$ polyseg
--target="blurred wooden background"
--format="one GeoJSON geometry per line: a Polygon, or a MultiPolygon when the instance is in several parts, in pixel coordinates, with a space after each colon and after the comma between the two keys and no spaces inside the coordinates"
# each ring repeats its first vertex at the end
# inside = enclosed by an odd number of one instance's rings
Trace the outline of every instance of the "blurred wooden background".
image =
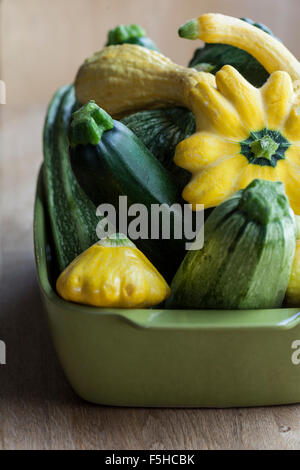
{"type": "Polygon", "coordinates": [[[46,103],[56,88],[73,80],[78,67],[85,58],[103,47],[108,29],[118,24],[135,22],[145,27],[150,37],[154,39],[163,53],[182,64],[186,64],[199,42],[180,39],[177,35],[178,26],[187,20],[205,12],[219,12],[239,17],[246,16],[267,24],[295,54],[300,56],[299,28],[300,0],[50,0],[0,0],[1,7],[1,32],[0,43],[2,58],[1,77],[7,84],[7,104],[19,104],[46,103]]]}

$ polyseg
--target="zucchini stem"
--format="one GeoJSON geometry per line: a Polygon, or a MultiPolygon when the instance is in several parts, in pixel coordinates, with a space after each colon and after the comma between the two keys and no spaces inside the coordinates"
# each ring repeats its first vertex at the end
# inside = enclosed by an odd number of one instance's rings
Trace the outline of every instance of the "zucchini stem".
{"type": "Polygon", "coordinates": [[[125,42],[129,40],[146,36],[146,33],[144,29],[138,25],[134,24],[129,25],[120,25],[109,31],[108,35],[108,39],[107,46],[113,45],[117,45],[125,42]]]}
{"type": "Polygon", "coordinates": [[[84,145],[88,144],[97,145],[100,141],[104,131],[112,129],[114,125],[111,116],[98,106],[94,101],[90,101],[79,109],[73,113],[71,122],[69,140],[70,140],[70,144],[73,148],[80,144],[84,145]]]}

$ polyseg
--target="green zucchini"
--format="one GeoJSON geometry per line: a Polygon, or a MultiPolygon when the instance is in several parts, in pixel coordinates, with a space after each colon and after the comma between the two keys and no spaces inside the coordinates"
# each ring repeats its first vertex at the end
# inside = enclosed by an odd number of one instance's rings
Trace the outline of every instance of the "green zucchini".
{"type": "Polygon", "coordinates": [[[281,182],[254,180],[248,187],[216,207],[205,223],[205,241],[202,250],[189,251],[174,278],[171,287],[172,293],[166,307],[175,308],[241,309],[279,308],[282,304],[289,281],[296,245],[296,227],[295,218],[281,182]]]}
{"type": "MultiPolygon", "coordinates": [[[[256,59],[246,52],[238,48],[229,45],[221,44],[205,44],[204,47],[196,49],[194,55],[189,64],[189,66],[216,74],[225,64],[231,65],[237,69],[246,79],[256,87],[260,87],[265,83],[269,76],[268,72],[264,68],[256,59]]],[[[251,20],[246,18],[241,18],[245,21],[261,29],[269,34],[273,35],[272,31],[266,26],[259,23],[255,23],[251,20]]]]}
{"type": "Polygon", "coordinates": [[[146,48],[158,51],[156,44],[147,36],[145,30],[139,26],[135,24],[129,25],[120,25],[109,31],[108,38],[106,46],[122,44],[128,43],[133,44],[139,45],[146,48]]]}
{"type": "MultiPolygon", "coordinates": [[[[146,206],[149,215],[153,204],[166,204],[170,206],[176,203],[181,204],[182,200],[178,189],[161,164],[144,145],[133,132],[120,122],[114,120],[91,101],[74,113],[70,128],[71,158],[71,164],[78,181],[85,192],[95,205],[102,203],[109,203],[115,207],[118,219],[119,196],[127,196],[128,207],[137,203],[146,206]],[[97,126],[99,126],[99,134],[97,139],[97,126]],[[114,127],[108,130],[112,123],[114,127]]],[[[140,239],[134,240],[137,245],[164,276],[170,279],[174,274],[185,254],[184,239],[174,239],[173,232],[174,224],[182,223],[180,214],[175,210],[172,216],[170,240],[160,238],[156,240],[152,239],[140,239]]],[[[133,219],[128,216],[128,223],[133,219]]],[[[118,225],[115,230],[121,230],[118,225]]],[[[148,224],[150,228],[150,219],[148,224]]]]}
{"type": "Polygon", "coordinates": [[[195,132],[195,121],[192,112],[184,108],[170,108],[144,111],[132,114],[122,119],[121,122],[134,132],[137,136],[161,163],[168,172],[181,192],[190,179],[190,173],[176,165],[173,160],[177,144],[191,135],[195,132]]]}
{"type": "Polygon", "coordinates": [[[96,207],[88,198],[80,187],[71,169],[69,158],[68,127],[70,119],[75,102],[75,98],[73,86],[66,86],[59,89],[50,103],[45,120],[43,138],[44,160],[44,178],[46,198],[56,255],[58,267],[61,272],[76,257],[90,246],[97,241],[96,229],[99,219],[96,215],[96,207]]]}

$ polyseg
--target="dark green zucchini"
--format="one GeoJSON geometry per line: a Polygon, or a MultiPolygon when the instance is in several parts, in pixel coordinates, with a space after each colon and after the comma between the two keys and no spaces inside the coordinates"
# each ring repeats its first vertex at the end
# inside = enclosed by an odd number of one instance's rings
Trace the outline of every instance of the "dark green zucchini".
{"type": "Polygon", "coordinates": [[[161,109],[138,112],[126,117],[121,120],[129,129],[131,129],[144,144],[155,156],[169,173],[174,182],[181,192],[190,179],[190,173],[176,165],[173,160],[177,144],[191,135],[195,132],[195,121],[192,112],[184,108],[170,108],[166,109],[161,109]]]}
{"type": "Polygon", "coordinates": [[[68,127],[75,100],[73,85],[60,88],[54,96],[49,106],[44,126],[43,144],[44,152],[44,178],[46,199],[57,260],[59,270],[62,271],[79,254],[97,241],[96,228],[99,219],[96,215],[96,208],[80,187],[71,169],[69,158],[68,127]]]}
{"type": "Polygon", "coordinates": [[[154,50],[158,51],[156,44],[147,36],[145,30],[139,26],[134,24],[129,25],[120,25],[109,31],[108,38],[106,46],[114,45],[123,44],[127,43],[134,44],[154,50]]]}
{"type": "MultiPolygon", "coordinates": [[[[111,204],[115,207],[118,215],[119,201],[119,196],[127,196],[128,207],[137,203],[145,205],[149,215],[152,204],[165,204],[169,206],[182,202],[178,189],[161,164],[144,145],[133,132],[120,122],[111,120],[110,115],[105,119],[102,109],[102,125],[100,114],[97,124],[100,128],[99,141],[96,145],[95,124],[95,112],[97,117],[100,108],[91,101],[75,113],[70,130],[71,154],[71,162],[73,170],[81,186],[94,204],[107,203],[111,204]],[[113,128],[104,132],[104,127],[108,127],[113,121],[113,128]]],[[[174,240],[172,227],[176,224],[182,223],[180,215],[175,211],[172,217],[170,240],[139,239],[134,240],[136,244],[152,262],[166,278],[170,279],[173,275],[184,255],[184,239],[174,240]]],[[[118,225],[115,230],[121,230],[118,225]]],[[[132,220],[129,216],[128,223],[132,220]]]]}
{"type": "MultiPolygon", "coordinates": [[[[260,63],[248,53],[238,48],[229,45],[221,44],[205,44],[204,47],[196,49],[193,57],[189,63],[189,67],[198,68],[215,74],[226,64],[233,66],[252,84],[257,87],[261,87],[269,77],[268,73],[260,63]]],[[[245,21],[261,29],[267,33],[273,35],[272,31],[266,26],[259,23],[255,23],[251,20],[246,18],[241,18],[245,21]]]]}

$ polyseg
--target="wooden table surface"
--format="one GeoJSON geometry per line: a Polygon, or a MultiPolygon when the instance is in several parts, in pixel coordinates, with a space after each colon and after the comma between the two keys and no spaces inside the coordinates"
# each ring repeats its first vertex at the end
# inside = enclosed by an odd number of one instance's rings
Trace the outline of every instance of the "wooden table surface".
{"type": "Polygon", "coordinates": [[[45,107],[17,108],[6,105],[0,107],[1,116],[0,141],[0,236],[0,339],[6,342],[7,350],[7,365],[0,365],[0,449],[189,449],[300,449],[300,405],[265,408],[214,410],[210,409],[131,409],[94,406],[83,402],[75,396],[65,379],[52,347],[38,291],[33,257],[32,226],[33,203],[37,173],[42,158],[41,147],[41,136],[45,107]]]}

